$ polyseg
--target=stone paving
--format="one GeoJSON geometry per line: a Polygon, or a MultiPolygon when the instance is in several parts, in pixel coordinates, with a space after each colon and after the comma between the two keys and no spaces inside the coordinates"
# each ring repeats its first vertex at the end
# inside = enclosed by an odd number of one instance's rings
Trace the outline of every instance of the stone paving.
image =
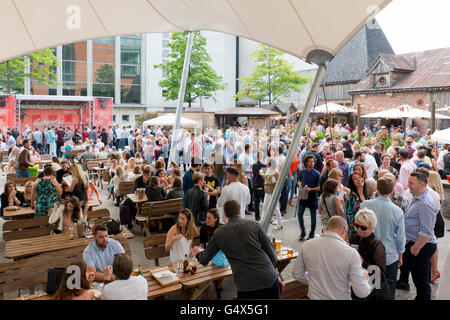
{"type": "MultiPolygon", "coordinates": [[[[290,247],[299,250],[306,241],[298,241],[299,233],[300,235],[298,220],[295,214],[295,207],[288,206],[288,212],[283,218],[283,230],[272,230],[272,234],[283,241],[283,246],[290,247]]],[[[144,254],[143,242],[144,238],[139,226],[135,226],[133,229],[134,238],[129,239],[132,257],[136,268],[140,264],[143,268],[154,266],[153,261],[147,259],[144,254]]],[[[439,256],[439,269],[442,269],[445,258],[450,247],[450,233],[447,231],[445,237],[438,240],[439,256]]],[[[106,187],[99,191],[103,206],[109,209],[112,218],[119,221],[119,208],[114,205],[112,200],[107,200],[107,193],[106,187]]],[[[225,299],[233,299],[236,295],[236,290],[232,277],[228,277],[223,284],[224,290],[221,295],[225,299]]],[[[412,300],[415,296],[415,289],[411,278],[410,281],[411,291],[396,290],[396,300],[412,300]]],[[[292,261],[281,274],[286,281],[292,279],[292,269],[295,261],[292,261]]],[[[10,261],[4,257],[5,244],[0,233],[0,262],[10,261]]],[[[309,231],[310,223],[309,212],[305,211],[305,223],[307,231],[309,231]]],[[[0,193],[4,191],[5,177],[3,174],[0,178],[0,193]]],[[[321,232],[320,218],[317,218],[316,236],[320,236],[321,232]]],[[[432,285],[433,295],[434,299],[439,283],[439,279],[432,285]]],[[[161,265],[169,262],[169,257],[160,259],[161,265]]],[[[181,299],[180,295],[172,295],[169,299],[181,299]]],[[[446,197],[449,197],[450,189],[446,187],[446,197]]],[[[247,215],[246,219],[254,219],[254,215],[247,215]]],[[[447,226],[450,226],[450,220],[444,219],[447,226]]],[[[0,226],[5,221],[0,218],[0,226]]],[[[206,295],[202,298],[206,299],[206,295]]]]}

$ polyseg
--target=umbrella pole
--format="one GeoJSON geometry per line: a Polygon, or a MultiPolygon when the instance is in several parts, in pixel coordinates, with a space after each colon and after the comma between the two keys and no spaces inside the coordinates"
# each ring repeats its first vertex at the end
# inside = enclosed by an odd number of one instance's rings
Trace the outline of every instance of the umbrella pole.
{"type": "Polygon", "coordinates": [[[181,80],[178,100],[176,113],[176,117],[173,130],[171,147],[170,150],[169,159],[168,163],[174,160],[176,145],[178,139],[180,128],[181,116],[186,86],[188,75],[190,59],[192,49],[193,45],[193,32],[189,32],[189,36],[187,41],[186,50],[183,68],[181,80]]]}
{"type": "Polygon", "coordinates": [[[296,128],[293,138],[284,163],[282,167],[274,189],[272,197],[266,212],[263,213],[263,218],[261,222],[261,225],[264,231],[267,232],[273,213],[278,202],[288,173],[288,170],[292,162],[302,134],[305,128],[307,120],[309,119],[310,112],[314,104],[316,95],[318,92],[319,88],[324,76],[325,68],[325,63],[332,59],[332,55],[324,51],[316,50],[310,53],[307,58],[307,62],[318,64],[318,69],[301,116],[296,128]]]}

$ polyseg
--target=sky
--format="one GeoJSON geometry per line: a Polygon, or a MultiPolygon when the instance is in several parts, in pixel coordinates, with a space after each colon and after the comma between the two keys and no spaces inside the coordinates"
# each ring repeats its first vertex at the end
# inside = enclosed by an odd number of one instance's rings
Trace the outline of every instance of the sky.
{"type": "Polygon", "coordinates": [[[400,54],[414,52],[418,52],[433,49],[450,47],[450,0],[394,0],[375,16],[396,54],[400,54]]]}

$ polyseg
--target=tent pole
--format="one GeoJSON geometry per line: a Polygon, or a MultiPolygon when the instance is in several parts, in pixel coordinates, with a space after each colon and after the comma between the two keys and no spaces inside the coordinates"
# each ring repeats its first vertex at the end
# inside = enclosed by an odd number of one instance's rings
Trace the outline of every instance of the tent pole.
{"type": "Polygon", "coordinates": [[[172,137],[172,141],[170,151],[168,164],[169,163],[174,160],[175,151],[176,149],[176,145],[180,131],[180,124],[185,92],[188,75],[190,59],[192,49],[193,45],[193,32],[190,30],[187,42],[184,62],[180,86],[178,101],[177,105],[176,116],[172,137]]]}
{"type": "Polygon", "coordinates": [[[283,186],[293,159],[302,134],[304,130],[312,108],[321,83],[324,77],[325,69],[325,63],[332,59],[332,55],[324,51],[316,50],[310,53],[307,58],[307,62],[318,64],[318,69],[302,113],[296,128],[290,147],[286,156],[286,159],[281,169],[278,180],[277,180],[270,203],[266,212],[263,212],[263,218],[261,224],[264,231],[267,232],[276,205],[279,200],[283,186]]]}
{"type": "Polygon", "coordinates": [[[436,109],[436,103],[434,100],[431,105],[431,134],[433,134],[435,132],[436,128],[435,111],[436,109]]]}

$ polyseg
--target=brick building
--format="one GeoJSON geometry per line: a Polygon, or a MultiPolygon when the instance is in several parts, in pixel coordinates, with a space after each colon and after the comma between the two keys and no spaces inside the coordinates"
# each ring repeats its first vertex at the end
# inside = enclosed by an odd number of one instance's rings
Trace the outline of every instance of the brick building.
{"type": "MultiPolygon", "coordinates": [[[[432,101],[436,102],[436,109],[450,104],[450,48],[444,48],[400,55],[386,54],[380,54],[367,70],[367,75],[350,89],[349,93],[352,97],[353,106],[362,105],[362,115],[406,104],[429,111],[432,101]]],[[[429,120],[417,119],[410,119],[410,124],[418,127],[421,132],[430,127],[429,120]]],[[[446,128],[449,124],[447,120],[437,120],[436,129],[446,128]]],[[[399,124],[392,120],[388,119],[382,124],[399,124]]]]}

